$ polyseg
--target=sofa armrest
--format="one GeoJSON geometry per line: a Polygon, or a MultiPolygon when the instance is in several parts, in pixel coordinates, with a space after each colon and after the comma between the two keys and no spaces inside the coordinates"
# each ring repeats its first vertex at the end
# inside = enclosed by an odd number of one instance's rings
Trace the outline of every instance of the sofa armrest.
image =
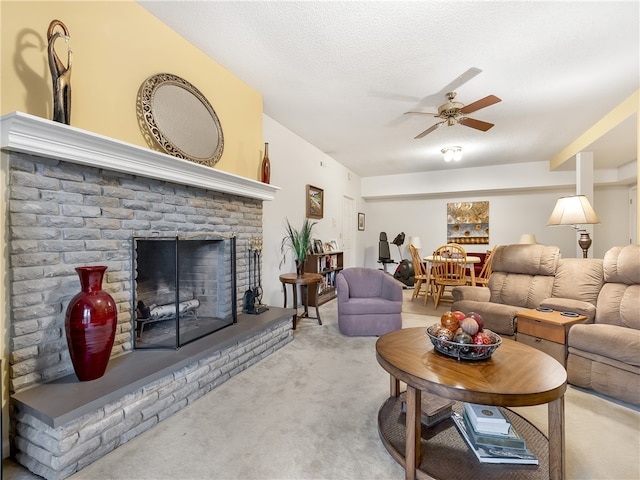
{"type": "Polygon", "coordinates": [[[349,297],[349,287],[348,283],[345,278],[341,273],[338,273],[336,277],[336,284],[337,296],[338,304],[348,301],[349,297]]]}
{"type": "Polygon", "coordinates": [[[381,297],[388,300],[392,301],[401,302],[403,301],[403,284],[391,276],[385,274],[382,280],[382,284],[381,297]]]}
{"type": "Polygon", "coordinates": [[[486,302],[490,301],[490,292],[489,288],[485,287],[473,286],[457,286],[452,289],[452,294],[454,302],[458,301],[467,300],[486,302]]]}
{"type": "Polygon", "coordinates": [[[543,300],[540,305],[540,306],[563,312],[564,311],[577,313],[586,316],[588,319],[583,323],[593,323],[595,318],[596,311],[596,307],[592,304],[588,302],[566,298],[561,298],[553,297],[543,300]]]}

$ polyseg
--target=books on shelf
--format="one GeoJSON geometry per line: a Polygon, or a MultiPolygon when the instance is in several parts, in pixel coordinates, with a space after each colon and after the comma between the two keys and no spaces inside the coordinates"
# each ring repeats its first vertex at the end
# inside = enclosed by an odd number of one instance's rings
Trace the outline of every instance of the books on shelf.
{"type": "Polygon", "coordinates": [[[509,464],[519,464],[538,465],[540,460],[527,448],[516,448],[492,447],[474,444],[471,438],[470,431],[465,424],[463,416],[455,412],[451,416],[454,423],[470,448],[480,463],[509,464]]]}
{"type": "Polygon", "coordinates": [[[476,431],[483,433],[493,433],[509,435],[510,424],[500,411],[498,407],[492,406],[469,403],[464,402],[464,410],[471,425],[476,431]]]}

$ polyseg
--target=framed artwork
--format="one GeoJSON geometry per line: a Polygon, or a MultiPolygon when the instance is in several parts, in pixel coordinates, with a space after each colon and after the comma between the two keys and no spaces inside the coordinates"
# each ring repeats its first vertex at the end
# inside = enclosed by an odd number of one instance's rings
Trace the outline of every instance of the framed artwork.
{"type": "Polygon", "coordinates": [[[365,214],[363,213],[358,213],[358,230],[360,231],[364,231],[365,229],[365,214]]]}
{"type": "Polygon", "coordinates": [[[330,242],[331,247],[333,251],[339,251],[337,239],[331,239],[330,242]]]}
{"type": "Polygon", "coordinates": [[[314,253],[316,254],[320,254],[324,253],[324,249],[322,240],[318,239],[314,239],[313,241],[314,247],[314,253]]]}
{"type": "Polygon", "coordinates": [[[447,204],[447,243],[470,244],[489,244],[489,201],[481,201],[479,202],[460,202],[447,204]]]}
{"type": "Polygon", "coordinates": [[[318,188],[311,185],[307,185],[306,190],[306,215],[308,218],[321,219],[323,218],[323,212],[324,196],[323,189],[318,188]]]}

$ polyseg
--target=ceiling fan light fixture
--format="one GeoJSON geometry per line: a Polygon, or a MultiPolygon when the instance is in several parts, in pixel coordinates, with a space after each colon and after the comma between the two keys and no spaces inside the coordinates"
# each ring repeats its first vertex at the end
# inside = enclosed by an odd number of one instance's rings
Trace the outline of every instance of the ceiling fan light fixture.
{"type": "Polygon", "coordinates": [[[458,146],[448,146],[450,147],[445,147],[441,149],[441,153],[443,154],[445,162],[458,161],[462,160],[462,147],[458,146]]]}

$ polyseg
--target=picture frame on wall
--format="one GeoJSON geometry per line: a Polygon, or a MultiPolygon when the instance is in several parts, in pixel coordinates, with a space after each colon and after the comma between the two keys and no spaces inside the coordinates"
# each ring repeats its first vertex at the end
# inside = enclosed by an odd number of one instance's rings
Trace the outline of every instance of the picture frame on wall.
{"type": "Polygon", "coordinates": [[[358,213],[358,230],[360,231],[364,231],[365,229],[365,214],[363,213],[358,213]]]}
{"type": "Polygon", "coordinates": [[[318,219],[322,219],[323,217],[324,194],[323,189],[310,185],[306,185],[306,216],[309,218],[318,219]]]}

